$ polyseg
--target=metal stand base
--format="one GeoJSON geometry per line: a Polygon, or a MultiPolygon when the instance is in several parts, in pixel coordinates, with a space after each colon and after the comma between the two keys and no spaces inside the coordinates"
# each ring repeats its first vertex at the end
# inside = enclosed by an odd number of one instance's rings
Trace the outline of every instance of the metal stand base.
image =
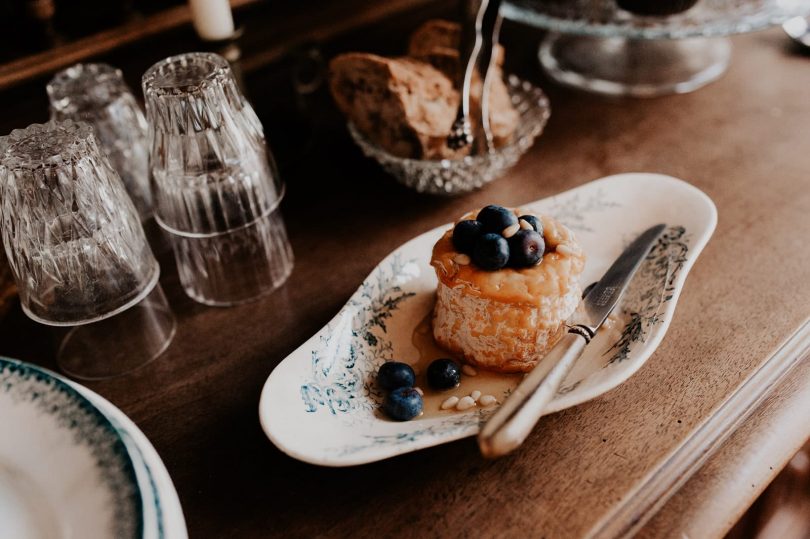
{"type": "Polygon", "coordinates": [[[560,83],[591,92],[619,96],[648,97],[691,92],[719,78],[727,69],[731,53],[731,42],[725,38],[693,38],[677,40],[642,40],[619,37],[598,37],[571,35],[549,32],[542,42],[538,54],[541,65],[551,78],[560,83]]]}

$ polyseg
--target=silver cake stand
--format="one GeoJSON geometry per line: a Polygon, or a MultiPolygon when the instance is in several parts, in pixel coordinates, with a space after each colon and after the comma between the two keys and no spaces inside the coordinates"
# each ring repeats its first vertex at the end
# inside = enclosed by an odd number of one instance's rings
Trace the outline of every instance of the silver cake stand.
{"type": "Polygon", "coordinates": [[[562,84],[602,94],[642,97],[691,92],[719,78],[728,67],[732,48],[728,36],[762,29],[782,23],[793,16],[810,14],[810,0],[700,0],[696,6],[682,14],[666,17],[643,17],[633,15],[617,7],[614,0],[505,0],[501,13],[507,18],[548,30],[539,48],[540,63],[549,76],[562,84]]]}

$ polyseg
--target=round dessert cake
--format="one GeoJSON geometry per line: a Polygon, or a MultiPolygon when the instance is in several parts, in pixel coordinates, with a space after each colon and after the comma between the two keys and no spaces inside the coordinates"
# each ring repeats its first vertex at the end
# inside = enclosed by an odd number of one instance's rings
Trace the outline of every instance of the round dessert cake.
{"type": "MultiPolygon", "coordinates": [[[[510,261],[493,266],[484,255],[486,249],[479,244],[472,247],[453,233],[459,226],[446,232],[434,247],[431,261],[439,280],[433,319],[433,335],[438,344],[473,365],[498,372],[513,373],[530,371],[563,335],[565,322],[577,308],[581,298],[580,278],[586,258],[571,231],[551,217],[491,206],[507,213],[501,243],[510,261]],[[513,263],[516,254],[515,229],[539,239],[540,252],[534,260],[513,263]],[[510,256],[507,244],[513,249],[510,256]]],[[[482,220],[483,211],[469,214],[459,220],[475,224],[482,220]]],[[[490,232],[486,239],[497,244],[500,240],[490,232]]]]}

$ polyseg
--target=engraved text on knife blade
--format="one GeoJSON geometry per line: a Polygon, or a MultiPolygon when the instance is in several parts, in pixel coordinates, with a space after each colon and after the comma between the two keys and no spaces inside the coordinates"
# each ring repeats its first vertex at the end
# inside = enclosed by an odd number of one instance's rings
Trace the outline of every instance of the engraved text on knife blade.
{"type": "Polygon", "coordinates": [[[588,315],[587,325],[595,330],[599,327],[620,298],[632,278],[666,227],[665,225],[660,224],[645,231],[636,238],[614,262],[589,294],[583,299],[588,315]]]}

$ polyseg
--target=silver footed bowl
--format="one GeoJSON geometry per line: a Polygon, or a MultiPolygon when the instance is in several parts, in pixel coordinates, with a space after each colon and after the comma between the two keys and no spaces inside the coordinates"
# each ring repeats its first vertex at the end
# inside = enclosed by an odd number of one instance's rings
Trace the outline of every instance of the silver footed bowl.
{"type": "Polygon", "coordinates": [[[450,196],[473,191],[502,176],[533,144],[535,140],[542,132],[551,114],[548,99],[541,89],[510,74],[506,81],[513,105],[521,117],[511,142],[488,153],[456,159],[428,160],[405,158],[392,155],[369,140],[350,122],[348,127],[352,137],[366,156],[374,159],[400,183],[421,193],[450,196]]]}

